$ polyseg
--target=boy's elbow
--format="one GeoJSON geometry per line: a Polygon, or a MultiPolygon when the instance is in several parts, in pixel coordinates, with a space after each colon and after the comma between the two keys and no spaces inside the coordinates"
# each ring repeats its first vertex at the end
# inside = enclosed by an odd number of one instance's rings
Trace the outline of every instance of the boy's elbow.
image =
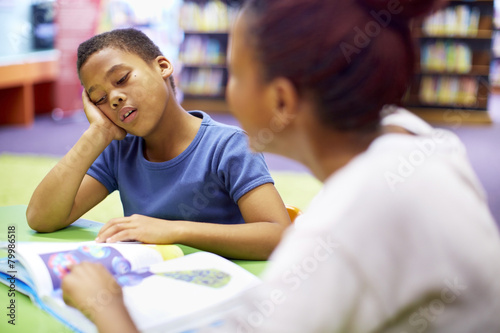
{"type": "Polygon", "coordinates": [[[52,226],[37,222],[37,221],[32,220],[28,220],[28,226],[33,230],[40,233],[46,233],[53,232],[59,230],[59,228],[56,228],[52,226]]]}
{"type": "Polygon", "coordinates": [[[269,258],[276,248],[280,243],[286,230],[289,225],[289,224],[274,223],[275,228],[274,232],[268,241],[266,245],[261,248],[261,251],[257,260],[268,260],[269,258]]]}
{"type": "Polygon", "coordinates": [[[37,231],[37,227],[38,225],[36,220],[35,215],[31,206],[28,206],[26,212],[26,220],[28,224],[29,227],[34,230],[37,231]]]}
{"type": "Polygon", "coordinates": [[[40,222],[29,209],[28,209],[26,213],[26,219],[29,227],[33,230],[39,232],[44,232],[43,229],[44,229],[42,224],[40,222]]]}
{"type": "Polygon", "coordinates": [[[32,230],[43,233],[52,232],[57,230],[58,229],[53,227],[55,226],[48,225],[42,221],[44,220],[40,218],[39,219],[39,214],[28,206],[28,208],[26,212],[26,218],[28,225],[32,230]]]}

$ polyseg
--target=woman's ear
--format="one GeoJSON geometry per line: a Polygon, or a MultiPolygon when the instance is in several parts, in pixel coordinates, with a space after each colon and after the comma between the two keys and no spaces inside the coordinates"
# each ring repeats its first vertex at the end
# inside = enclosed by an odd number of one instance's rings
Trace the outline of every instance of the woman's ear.
{"type": "Polygon", "coordinates": [[[273,119],[277,126],[283,128],[287,127],[296,117],[299,110],[299,104],[300,104],[298,91],[289,79],[282,77],[278,77],[271,82],[271,88],[273,91],[272,103],[274,104],[273,111],[273,119]]]}
{"type": "Polygon", "coordinates": [[[169,60],[166,57],[162,56],[158,56],[155,60],[156,64],[157,64],[163,78],[166,79],[172,75],[173,71],[173,66],[169,60]]]}

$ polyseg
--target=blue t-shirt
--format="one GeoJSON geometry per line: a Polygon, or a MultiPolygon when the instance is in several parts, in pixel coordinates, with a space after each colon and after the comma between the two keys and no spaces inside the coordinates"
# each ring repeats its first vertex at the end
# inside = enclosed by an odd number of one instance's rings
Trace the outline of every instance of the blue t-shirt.
{"type": "Polygon", "coordinates": [[[206,113],[199,111],[189,111],[192,115],[203,119],[197,134],[186,150],[171,160],[159,163],[146,160],[143,155],[145,141],[140,137],[129,135],[122,140],[112,142],[95,161],[87,173],[105,186],[109,192],[119,190],[125,216],[139,214],[169,220],[185,220],[229,224],[245,223],[236,202],[245,194],[260,185],[273,182],[262,154],[252,153],[248,147],[248,137],[240,128],[215,122],[206,113]]]}

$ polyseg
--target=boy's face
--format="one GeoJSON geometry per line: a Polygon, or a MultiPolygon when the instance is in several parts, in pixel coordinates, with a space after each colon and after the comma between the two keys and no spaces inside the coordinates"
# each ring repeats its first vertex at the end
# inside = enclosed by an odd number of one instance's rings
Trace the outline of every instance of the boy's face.
{"type": "Polygon", "coordinates": [[[170,75],[172,68],[169,62],[163,57],[159,57],[149,64],[137,55],[112,48],[106,48],[91,55],[79,71],[82,83],[92,102],[114,123],[128,132],[135,135],[145,137],[153,131],[166,110],[169,94],[167,79],[170,75]]]}

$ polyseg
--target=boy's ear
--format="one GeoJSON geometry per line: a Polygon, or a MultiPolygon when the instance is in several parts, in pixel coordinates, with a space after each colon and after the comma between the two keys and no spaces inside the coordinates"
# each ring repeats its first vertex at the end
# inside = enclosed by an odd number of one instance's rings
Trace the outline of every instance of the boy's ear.
{"type": "Polygon", "coordinates": [[[166,57],[162,56],[158,56],[155,60],[156,64],[157,64],[163,78],[166,79],[172,75],[173,71],[173,66],[169,60],[166,57]]]}

